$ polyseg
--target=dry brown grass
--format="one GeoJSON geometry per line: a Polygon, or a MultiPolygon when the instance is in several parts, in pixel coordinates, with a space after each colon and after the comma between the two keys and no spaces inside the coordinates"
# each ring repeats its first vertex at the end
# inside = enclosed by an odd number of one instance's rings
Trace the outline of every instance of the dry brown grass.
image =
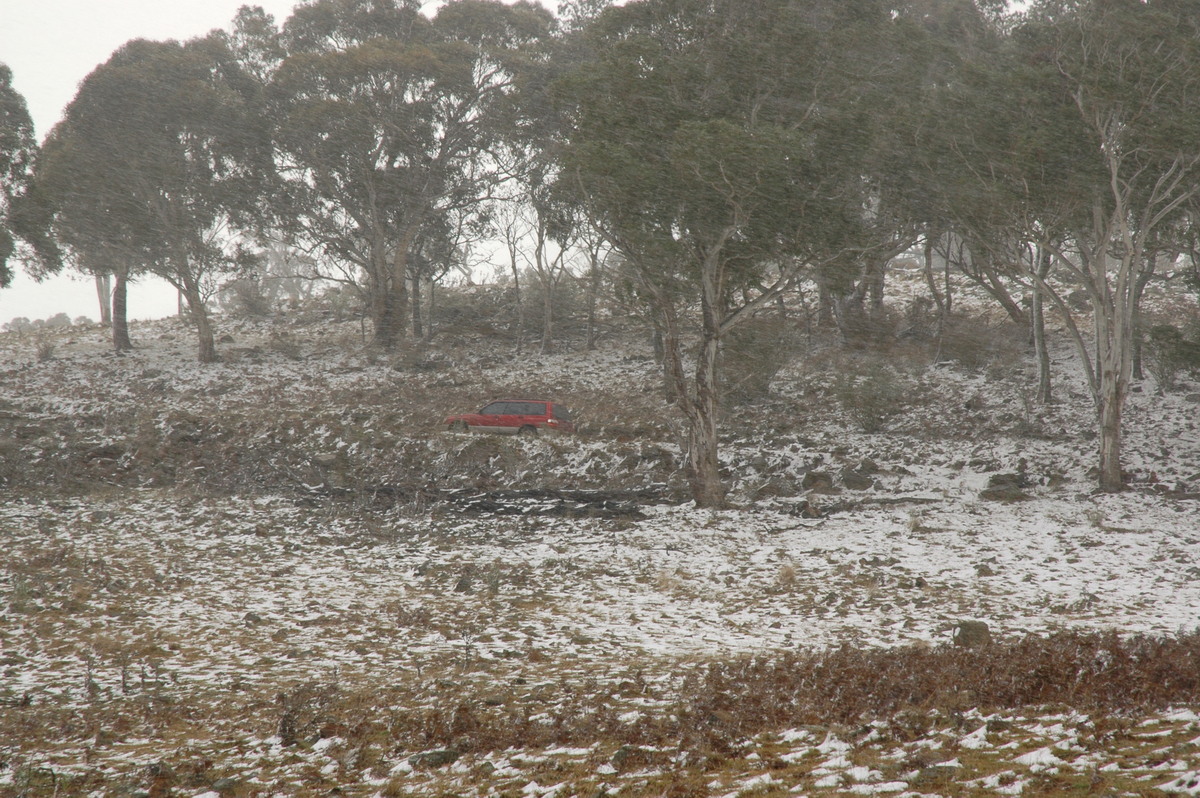
{"type": "Polygon", "coordinates": [[[1130,732],[1119,719],[1194,703],[1200,684],[1200,633],[1170,638],[1065,633],[1044,637],[1034,636],[972,649],[949,647],[787,653],[694,665],[676,693],[669,694],[629,681],[615,693],[611,684],[549,681],[539,689],[536,702],[508,700],[492,691],[478,695],[460,685],[429,695],[430,685],[357,686],[313,683],[292,685],[272,697],[213,691],[200,696],[138,684],[125,696],[95,702],[85,719],[47,705],[23,706],[15,695],[0,714],[0,736],[36,745],[57,738],[91,738],[102,732],[135,726],[158,735],[189,734],[195,724],[240,727],[247,733],[279,736],[286,745],[310,743],[336,734],[350,746],[375,746],[394,751],[421,751],[445,748],[477,754],[514,748],[536,749],[554,746],[667,747],[708,757],[732,756],[740,740],[774,730],[809,726],[850,727],[882,719],[896,739],[915,739],[929,733],[933,715],[951,719],[970,709],[993,711],[1069,709],[1098,718],[1090,742],[1102,746],[1130,732]],[[625,694],[660,705],[631,724],[620,718],[628,709],[625,694]]]}
{"type": "Polygon", "coordinates": [[[1158,710],[1177,702],[1193,702],[1200,685],[1200,633],[1174,638],[1142,637],[1122,638],[1115,634],[1061,633],[1046,637],[1038,636],[971,649],[951,647],[863,650],[847,647],[828,652],[787,654],[712,664],[690,679],[680,698],[690,718],[723,717],[745,735],[778,725],[851,723],[872,717],[887,717],[909,710],[1011,709],[1018,707],[1060,704],[1085,713],[1126,713],[1158,710]]]}

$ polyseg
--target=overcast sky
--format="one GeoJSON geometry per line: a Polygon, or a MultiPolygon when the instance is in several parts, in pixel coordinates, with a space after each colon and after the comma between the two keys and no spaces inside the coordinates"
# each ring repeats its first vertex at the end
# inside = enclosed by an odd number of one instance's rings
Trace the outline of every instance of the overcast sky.
{"type": "Polygon", "coordinates": [[[40,140],[47,134],[75,93],[77,84],[123,44],[135,38],[184,40],[205,34],[215,28],[227,29],[241,5],[260,5],[282,25],[297,0],[103,0],[0,0],[0,60],[12,68],[15,88],[25,97],[40,140]]]}
{"type": "MultiPolygon", "coordinates": [[[[228,28],[242,4],[262,5],[281,25],[298,0],[47,0],[0,0],[0,61],[12,68],[14,88],[25,98],[39,141],[44,138],[73,98],[79,82],[123,44],[135,38],[184,40],[205,34],[215,28],[228,28]]],[[[11,288],[0,290],[0,325],[16,317],[45,318],[62,311],[73,317],[99,318],[99,301],[91,282],[65,276],[38,286],[22,274],[11,288]]],[[[130,318],[159,317],[173,313],[176,307],[174,291],[158,280],[136,287],[130,300],[130,318]]]]}

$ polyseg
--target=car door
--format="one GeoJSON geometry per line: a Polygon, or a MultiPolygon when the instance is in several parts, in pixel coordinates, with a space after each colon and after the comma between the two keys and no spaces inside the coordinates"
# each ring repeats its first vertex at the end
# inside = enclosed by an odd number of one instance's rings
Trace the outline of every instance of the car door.
{"type": "Polygon", "coordinates": [[[521,402],[511,401],[503,404],[505,404],[504,413],[501,417],[501,421],[502,431],[515,434],[523,424],[524,415],[523,414],[525,403],[521,402]]]}
{"type": "Polygon", "coordinates": [[[546,406],[544,402],[536,402],[525,401],[516,403],[519,413],[517,427],[530,426],[537,428],[544,426],[546,414],[546,406]]]}
{"type": "Polygon", "coordinates": [[[478,414],[478,426],[482,429],[488,431],[515,431],[516,419],[512,414],[511,402],[500,401],[491,403],[481,408],[478,414]]]}

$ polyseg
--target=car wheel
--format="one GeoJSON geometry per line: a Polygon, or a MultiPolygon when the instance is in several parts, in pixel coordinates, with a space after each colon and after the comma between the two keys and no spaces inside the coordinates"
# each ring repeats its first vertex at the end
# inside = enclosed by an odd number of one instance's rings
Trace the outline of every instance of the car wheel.
{"type": "Polygon", "coordinates": [[[535,426],[525,425],[518,430],[518,434],[523,437],[531,437],[536,436],[538,432],[535,426]]]}
{"type": "Polygon", "coordinates": [[[468,426],[466,422],[461,420],[457,420],[449,425],[449,431],[454,432],[468,432],[468,426]]]}

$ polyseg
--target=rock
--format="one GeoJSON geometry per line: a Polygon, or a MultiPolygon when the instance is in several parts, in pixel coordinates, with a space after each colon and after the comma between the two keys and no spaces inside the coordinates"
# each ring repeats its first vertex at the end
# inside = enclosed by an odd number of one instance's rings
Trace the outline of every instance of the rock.
{"type": "Polygon", "coordinates": [[[1031,498],[1028,494],[1018,487],[1006,487],[990,488],[986,489],[980,493],[980,498],[984,500],[993,501],[1001,501],[1008,502],[1021,501],[1031,498]]]}
{"type": "Polygon", "coordinates": [[[1025,473],[1001,473],[994,474],[989,478],[988,486],[980,495],[982,499],[994,501],[1019,501],[1031,498],[1024,490],[1030,483],[1025,473]]]}
{"type": "Polygon", "coordinates": [[[89,461],[104,460],[118,460],[127,453],[124,447],[115,443],[109,443],[97,446],[91,449],[84,454],[84,459],[89,461]]]}
{"type": "Polygon", "coordinates": [[[799,490],[794,481],[783,477],[775,476],[767,480],[765,484],[758,488],[756,492],[756,498],[764,498],[768,497],[783,498],[793,498],[799,494],[799,490]]]}
{"type": "Polygon", "coordinates": [[[614,754],[610,760],[610,764],[621,773],[645,767],[651,763],[651,752],[631,745],[626,744],[621,746],[614,754]]]}
{"type": "Polygon", "coordinates": [[[858,491],[867,490],[873,487],[874,483],[870,477],[860,472],[854,471],[845,471],[842,477],[842,483],[848,490],[858,491]]]}
{"type": "Polygon", "coordinates": [[[223,795],[230,793],[234,793],[238,788],[240,784],[237,778],[229,777],[224,777],[213,782],[210,786],[212,790],[223,795]]]}
{"type": "Polygon", "coordinates": [[[947,785],[955,776],[957,768],[952,765],[939,764],[923,767],[908,781],[911,788],[923,790],[935,787],[939,785],[947,785]]]}
{"type": "Polygon", "coordinates": [[[409,758],[409,763],[415,768],[433,768],[440,767],[451,764],[457,760],[460,756],[460,752],[454,749],[440,749],[419,753],[409,758]]]}
{"type": "Polygon", "coordinates": [[[1200,404],[1200,393],[1189,393],[1184,396],[1184,400],[1190,403],[1196,404],[1200,404]]]}
{"type": "Polygon", "coordinates": [[[833,491],[833,481],[832,477],[828,472],[814,471],[810,471],[805,474],[801,484],[803,489],[818,493],[827,493],[833,491]]]}
{"type": "Polygon", "coordinates": [[[880,473],[880,468],[876,462],[869,458],[863,458],[854,470],[860,474],[867,475],[872,475],[880,473]]]}
{"type": "Polygon", "coordinates": [[[967,620],[959,622],[954,631],[953,638],[954,645],[967,648],[977,647],[990,644],[992,641],[989,627],[984,621],[967,620]]]}

